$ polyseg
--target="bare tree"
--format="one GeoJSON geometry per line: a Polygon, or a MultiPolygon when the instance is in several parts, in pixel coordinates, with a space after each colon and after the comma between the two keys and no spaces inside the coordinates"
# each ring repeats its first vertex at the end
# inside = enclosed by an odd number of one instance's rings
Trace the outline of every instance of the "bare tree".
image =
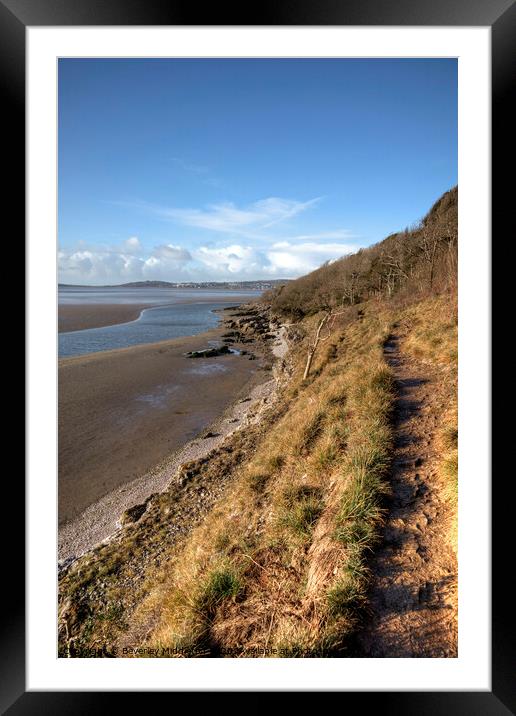
{"type": "Polygon", "coordinates": [[[396,292],[431,291],[455,283],[457,275],[457,210],[458,194],[455,188],[441,197],[422,220],[400,232],[390,235],[383,241],[370,247],[326,263],[307,275],[289,283],[275,298],[275,307],[284,315],[296,320],[320,312],[328,313],[340,306],[353,306],[372,297],[379,299],[393,296],[396,292]]]}
{"type": "Polygon", "coordinates": [[[316,350],[321,338],[320,338],[323,327],[330,317],[331,313],[329,312],[324,315],[317,328],[314,340],[310,345],[308,351],[307,359],[303,376],[303,380],[307,379],[316,350]]]}
{"type": "Polygon", "coordinates": [[[351,271],[347,276],[344,284],[343,291],[343,296],[349,301],[350,305],[354,305],[356,300],[360,276],[360,271],[351,271]]]}
{"type": "Polygon", "coordinates": [[[452,248],[456,238],[456,234],[454,222],[450,220],[440,220],[427,225],[422,228],[419,244],[422,258],[428,269],[428,279],[430,291],[433,287],[437,260],[441,253],[440,249],[442,248],[444,244],[448,244],[448,249],[452,248]]]}
{"type": "Polygon", "coordinates": [[[380,258],[381,263],[385,270],[387,292],[390,298],[396,287],[409,281],[411,272],[411,265],[413,257],[413,251],[409,241],[410,232],[406,230],[403,232],[389,237],[389,241],[380,258]]]}
{"type": "Polygon", "coordinates": [[[315,335],[313,342],[309,345],[307,359],[303,376],[303,381],[308,378],[315,353],[319,344],[329,339],[337,316],[341,315],[346,311],[337,311],[333,309],[328,311],[327,311],[319,323],[315,335]],[[320,336],[325,325],[328,329],[327,334],[323,337],[320,336]]]}

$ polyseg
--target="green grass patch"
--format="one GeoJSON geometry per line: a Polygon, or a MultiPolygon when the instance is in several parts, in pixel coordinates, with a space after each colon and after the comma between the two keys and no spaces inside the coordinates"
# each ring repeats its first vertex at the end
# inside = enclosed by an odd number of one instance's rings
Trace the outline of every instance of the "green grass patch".
{"type": "Polygon", "coordinates": [[[284,508],[280,515],[280,524],[288,529],[293,533],[301,537],[308,537],[310,534],[323,509],[323,502],[319,488],[308,486],[286,488],[283,496],[284,508]]]}
{"type": "Polygon", "coordinates": [[[211,616],[215,614],[216,610],[224,601],[232,599],[235,600],[241,593],[243,589],[241,578],[234,569],[230,567],[226,567],[211,572],[203,584],[195,600],[195,607],[198,612],[211,616]]]}
{"type": "Polygon", "coordinates": [[[346,572],[333,587],[328,593],[327,600],[330,613],[333,617],[340,616],[344,616],[348,617],[357,613],[358,609],[362,607],[364,603],[366,595],[366,589],[365,580],[361,577],[358,578],[349,572],[346,572]]]}

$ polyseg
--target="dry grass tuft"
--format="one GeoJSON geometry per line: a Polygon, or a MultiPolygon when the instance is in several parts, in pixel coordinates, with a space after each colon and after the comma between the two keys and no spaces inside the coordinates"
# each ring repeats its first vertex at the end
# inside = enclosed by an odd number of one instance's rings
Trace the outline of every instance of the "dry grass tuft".
{"type": "Polygon", "coordinates": [[[440,475],[442,483],[442,493],[446,500],[451,514],[449,540],[454,550],[457,551],[458,511],[458,424],[457,401],[458,337],[457,293],[447,293],[409,307],[403,313],[401,319],[410,326],[409,336],[404,345],[409,352],[441,373],[441,379],[447,390],[447,408],[440,418],[440,427],[437,444],[440,454],[440,475]]]}
{"type": "Polygon", "coordinates": [[[439,435],[438,442],[441,454],[440,465],[440,474],[443,484],[443,494],[450,507],[452,515],[450,529],[450,542],[455,552],[457,551],[458,529],[458,427],[456,396],[450,408],[443,418],[442,426],[439,435]]]}
{"type": "Polygon", "coordinates": [[[458,332],[457,309],[457,298],[455,294],[445,294],[414,305],[404,311],[404,320],[410,324],[410,333],[404,345],[405,349],[417,358],[437,366],[456,368],[458,357],[457,340],[458,332]]]}

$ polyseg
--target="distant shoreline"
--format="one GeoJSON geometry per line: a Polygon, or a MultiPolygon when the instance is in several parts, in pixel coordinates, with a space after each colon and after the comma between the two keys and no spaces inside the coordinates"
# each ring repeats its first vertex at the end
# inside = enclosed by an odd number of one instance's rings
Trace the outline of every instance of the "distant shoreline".
{"type": "MultiPolygon", "coordinates": [[[[59,303],[58,308],[58,333],[64,333],[104,327],[126,323],[138,320],[144,310],[175,304],[204,303],[214,303],[214,291],[207,291],[207,296],[185,296],[172,300],[166,297],[162,301],[139,303],[110,303],[77,301],[77,303],[59,303]]],[[[224,295],[217,298],[217,302],[235,305],[252,300],[253,296],[235,290],[232,296],[224,295]]]]}
{"type": "Polygon", "coordinates": [[[143,281],[120,284],[92,285],[59,283],[57,288],[64,289],[89,289],[93,290],[108,289],[144,288],[142,289],[156,288],[193,290],[224,290],[228,291],[251,290],[258,290],[262,291],[288,283],[292,279],[273,279],[265,280],[258,280],[227,282],[191,282],[179,283],[163,281],[143,281]]]}

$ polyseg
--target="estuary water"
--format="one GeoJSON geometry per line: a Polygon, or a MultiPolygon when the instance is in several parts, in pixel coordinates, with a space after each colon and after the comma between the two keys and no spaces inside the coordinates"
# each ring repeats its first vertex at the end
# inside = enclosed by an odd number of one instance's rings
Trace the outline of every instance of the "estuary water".
{"type": "Polygon", "coordinates": [[[156,304],[156,306],[144,309],[137,320],[109,326],[59,333],[59,357],[74,356],[150,343],[198,334],[215,327],[219,321],[219,316],[214,311],[232,305],[237,305],[259,295],[261,291],[241,290],[180,289],[138,288],[98,288],[59,287],[59,305],[82,305],[87,306],[98,305],[100,312],[103,305],[118,304],[156,304]]]}

